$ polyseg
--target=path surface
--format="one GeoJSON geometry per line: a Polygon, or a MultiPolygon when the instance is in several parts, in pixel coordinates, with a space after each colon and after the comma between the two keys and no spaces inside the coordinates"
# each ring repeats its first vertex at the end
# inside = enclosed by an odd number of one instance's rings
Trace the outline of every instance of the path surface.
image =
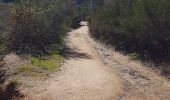
{"type": "Polygon", "coordinates": [[[49,83],[50,83],[45,92],[40,94],[37,98],[33,98],[35,99],[46,100],[113,100],[118,93],[119,93],[121,85],[119,82],[119,80],[111,69],[102,63],[102,61],[93,47],[89,45],[89,44],[86,37],[88,33],[88,26],[84,26],[79,29],[71,31],[73,32],[68,33],[67,40],[68,45],[67,43],[68,48],[67,53],[68,58],[65,63],[62,67],[62,71],[53,78],[49,83]]]}
{"type": "Polygon", "coordinates": [[[170,87],[169,83],[167,83],[165,79],[163,79],[152,72],[148,71],[148,69],[143,68],[140,64],[133,62],[128,61],[126,57],[120,54],[118,54],[113,51],[109,51],[109,49],[103,49],[103,47],[96,45],[92,39],[90,41],[88,26],[85,25],[69,33],[67,37],[67,48],[65,53],[67,59],[62,67],[60,72],[53,76],[48,83],[50,83],[45,87],[45,91],[37,94],[33,94],[25,99],[28,100],[158,100],[170,100],[170,87]],[[165,83],[160,83],[163,81],[165,83]]]}

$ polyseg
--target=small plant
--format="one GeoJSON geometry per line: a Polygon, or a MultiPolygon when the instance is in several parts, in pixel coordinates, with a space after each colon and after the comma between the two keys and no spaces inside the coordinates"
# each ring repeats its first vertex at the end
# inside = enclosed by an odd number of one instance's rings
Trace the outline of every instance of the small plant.
{"type": "Polygon", "coordinates": [[[137,60],[141,57],[136,53],[133,53],[129,54],[130,61],[131,60],[137,60]]]}

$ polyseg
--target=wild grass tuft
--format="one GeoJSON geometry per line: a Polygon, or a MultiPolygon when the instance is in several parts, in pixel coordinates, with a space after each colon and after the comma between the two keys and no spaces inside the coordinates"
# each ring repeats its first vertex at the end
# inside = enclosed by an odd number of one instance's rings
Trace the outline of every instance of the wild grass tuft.
{"type": "Polygon", "coordinates": [[[139,54],[135,53],[130,53],[129,55],[129,59],[132,60],[139,60],[140,58],[139,54]]]}

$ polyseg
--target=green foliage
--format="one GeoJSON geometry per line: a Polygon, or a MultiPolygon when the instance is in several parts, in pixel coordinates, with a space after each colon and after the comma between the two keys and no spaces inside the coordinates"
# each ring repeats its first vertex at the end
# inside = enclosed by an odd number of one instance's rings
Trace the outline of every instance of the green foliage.
{"type": "Polygon", "coordinates": [[[47,73],[52,72],[59,71],[59,67],[60,67],[64,60],[63,57],[59,56],[61,55],[55,54],[50,55],[52,56],[45,56],[48,58],[44,59],[43,59],[39,57],[32,57],[30,58],[30,62],[26,64],[22,65],[21,66],[17,68],[16,72],[19,74],[19,73],[23,74],[22,73],[27,75],[30,76],[37,77],[46,76],[47,73]]]}
{"type": "Polygon", "coordinates": [[[9,18],[9,25],[8,44],[7,48],[11,51],[16,51],[16,52],[29,54],[36,55],[41,55],[48,54],[54,52],[59,52],[63,49],[64,45],[64,41],[63,39],[65,35],[65,34],[68,30],[68,27],[70,27],[72,22],[71,22],[75,14],[74,13],[74,7],[71,6],[73,5],[66,2],[67,1],[50,0],[46,1],[42,0],[38,1],[30,0],[22,1],[24,0],[18,0],[18,1],[12,9],[9,18]]]}
{"type": "Polygon", "coordinates": [[[3,43],[1,44],[0,45],[0,54],[4,53],[6,49],[6,47],[3,43]]]}
{"type": "Polygon", "coordinates": [[[42,60],[38,58],[32,58],[31,61],[32,65],[39,67],[45,70],[53,70],[59,67],[59,64],[58,66],[54,60],[42,60]]]}
{"type": "Polygon", "coordinates": [[[10,42],[9,48],[13,50],[18,50],[29,51],[33,48],[30,48],[36,45],[41,45],[44,43],[40,43],[42,40],[41,36],[40,23],[41,22],[39,18],[38,17],[38,12],[37,12],[32,8],[25,7],[19,8],[21,7],[15,7],[17,8],[13,8],[10,15],[10,26],[11,28],[9,36],[10,42]]]}
{"type": "Polygon", "coordinates": [[[45,70],[49,70],[53,71],[54,70],[58,70],[58,69],[63,61],[64,61],[63,57],[59,56],[61,55],[56,54],[52,54],[51,57],[50,55],[48,59],[44,59],[37,57],[32,57],[31,59],[31,63],[34,67],[35,66],[39,67],[45,70]]]}
{"type": "Polygon", "coordinates": [[[6,44],[5,46],[4,40],[3,33],[0,33],[0,54],[3,54],[4,53],[6,49],[6,44]]]}
{"type": "Polygon", "coordinates": [[[58,62],[59,62],[59,63],[64,61],[64,59],[61,55],[57,54],[53,54],[51,55],[51,59],[52,59],[58,62]]]}
{"type": "Polygon", "coordinates": [[[46,74],[45,73],[41,73],[44,71],[36,67],[31,65],[32,64],[28,65],[30,64],[27,65],[24,65],[17,68],[16,73],[21,74],[22,74],[33,77],[38,78],[43,77],[41,76],[46,76],[46,74]]]}
{"type": "Polygon", "coordinates": [[[170,1],[168,0],[106,0],[103,6],[99,6],[90,17],[90,29],[92,33],[93,36],[102,41],[106,43],[111,44],[118,50],[122,50],[127,53],[134,53],[134,52],[139,54],[141,58],[147,58],[151,59],[155,61],[162,60],[159,58],[165,59],[169,58],[170,52],[170,37],[169,33],[170,33],[170,1]]]}
{"type": "MultiPolygon", "coordinates": [[[[12,4],[10,14],[8,18],[7,15],[1,16],[0,12],[0,17],[3,17],[2,22],[3,24],[0,23],[0,29],[2,25],[3,32],[1,29],[0,33],[4,33],[5,33],[5,38],[4,36],[2,41],[1,36],[1,34],[0,35],[0,42],[3,41],[4,43],[0,45],[1,49],[0,51],[4,52],[4,45],[6,50],[10,51],[14,51],[18,53],[21,53],[35,55],[40,55],[49,54],[54,52],[58,52],[58,53],[62,50],[64,46],[64,42],[63,37],[64,39],[65,33],[71,28],[69,27],[74,27],[78,25],[80,21],[80,20],[85,19],[85,16],[87,16],[89,12],[89,7],[86,5],[89,5],[89,0],[84,4],[79,7],[75,7],[75,0],[14,0],[16,1],[12,4]],[[8,24],[6,25],[5,19],[6,19],[8,24]]],[[[5,11],[4,7],[0,7],[0,11],[5,11]]],[[[5,14],[4,12],[1,14],[5,14]]],[[[0,21],[1,23],[1,18],[0,21]]]]}
{"type": "Polygon", "coordinates": [[[6,49],[6,45],[7,39],[6,35],[7,27],[6,29],[7,22],[6,24],[6,19],[9,14],[9,9],[12,7],[8,5],[3,4],[5,5],[1,5],[0,3],[0,55],[5,53],[6,49]]]}

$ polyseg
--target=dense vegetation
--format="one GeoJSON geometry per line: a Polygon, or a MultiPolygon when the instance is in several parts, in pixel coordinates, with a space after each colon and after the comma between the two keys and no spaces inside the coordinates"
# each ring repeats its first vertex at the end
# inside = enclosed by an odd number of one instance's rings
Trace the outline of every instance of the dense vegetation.
{"type": "MultiPolygon", "coordinates": [[[[16,0],[16,2],[12,4],[12,7],[10,7],[10,12],[9,10],[7,15],[0,16],[4,19],[9,20],[1,23],[3,27],[1,27],[5,30],[1,30],[0,42],[1,41],[5,42],[5,44],[1,42],[0,47],[0,52],[9,51],[15,51],[19,53],[24,53],[38,55],[46,54],[54,52],[58,52],[63,48],[64,44],[63,38],[67,29],[71,26],[72,20],[74,17],[74,10],[73,3],[71,2],[66,2],[69,0],[40,0],[36,1],[32,0],[16,0]],[[5,23],[9,23],[7,25],[3,24],[5,23]]],[[[3,5],[6,6],[8,5],[3,5]]]]}
{"type": "Polygon", "coordinates": [[[8,16],[9,12],[9,10],[11,6],[7,5],[0,4],[0,55],[5,52],[6,46],[6,42],[7,40],[6,35],[7,29],[6,28],[7,24],[6,17],[8,16]]]}
{"type": "Polygon", "coordinates": [[[37,55],[41,55],[50,53],[55,52],[59,52],[61,51],[64,45],[63,37],[64,38],[66,32],[70,27],[77,28],[80,21],[85,19],[88,15],[90,10],[89,6],[90,2],[90,0],[85,1],[81,0],[27,0],[1,0],[5,3],[3,3],[4,7],[2,7],[1,7],[0,11],[3,11],[0,16],[1,18],[2,16],[1,24],[0,28],[3,29],[0,33],[0,53],[14,51],[18,53],[30,54],[37,55]],[[5,7],[8,7],[7,12],[3,12],[7,9],[5,7]]]}
{"type": "Polygon", "coordinates": [[[170,54],[170,1],[168,0],[99,0],[97,1],[102,3],[99,7],[98,5],[96,9],[93,9],[94,13],[91,14],[90,22],[90,26],[92,33],[93,36],[102,41],[108,44],[110,44],[114,46],[116,50],[121,50],[125,52],[126,53],[134,53],[145,59],[151,59],[156,62],[159,62],[169,58],[170,54]]]}

